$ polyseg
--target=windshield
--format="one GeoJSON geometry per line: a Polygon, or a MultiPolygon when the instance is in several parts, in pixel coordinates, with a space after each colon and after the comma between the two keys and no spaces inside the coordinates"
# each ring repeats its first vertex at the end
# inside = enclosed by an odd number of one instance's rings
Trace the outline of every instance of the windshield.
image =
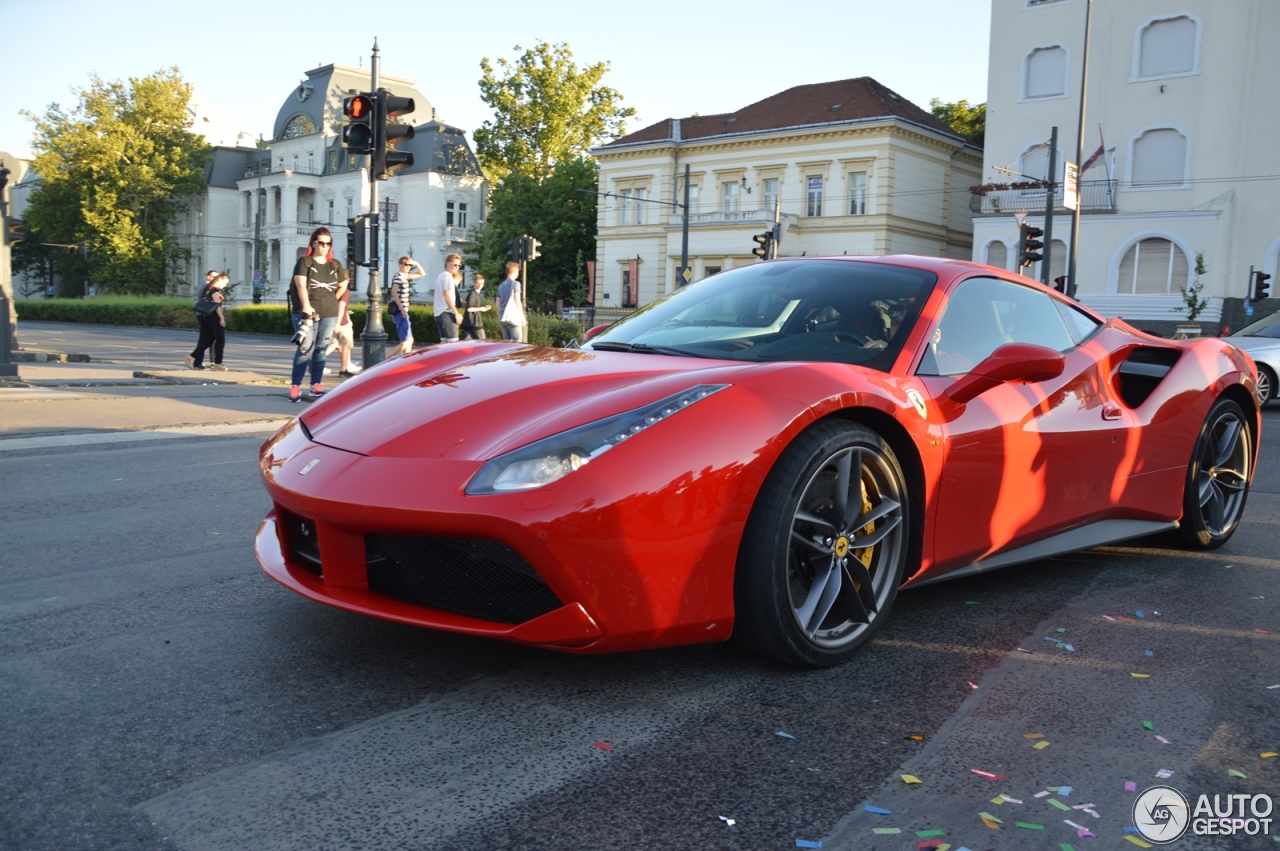
{"type": "Polygon", "coordinates": [[[815,259],[778,261],[751,265],[720,274],[683,289],[623,319],[593,339],[586,348],[636,350],[755,362],[792,360],[848,363],[888,371],[937,279],[934,274],[911,268],[853,261],[815,259]]]}
{"type": "Polygon", "coordinates": [[[1250,324],[1229,336],[1244,337],[1253,336],[1275,338],[1280,338],[1280,313],[1274,313],[1250,324]]]}

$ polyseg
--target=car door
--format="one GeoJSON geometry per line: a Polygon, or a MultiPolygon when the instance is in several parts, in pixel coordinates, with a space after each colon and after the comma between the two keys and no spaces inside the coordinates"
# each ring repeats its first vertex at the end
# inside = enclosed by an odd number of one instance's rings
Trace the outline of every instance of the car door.
{"type": "Polygon", "coordinates": [[[996,386],[961,407],[939,399],[945,443],[945,458],[934,523],[935,559],[940,568],[960,566],[1000,551],[1014,548],[1103,516],[1111,506],[1112,484],[1123,461],[1131,415],[1112,398],[1098,345],[1080,345],[1099,325],[1094,319],[1039,289],[991,277],[973,277],[960,282],[951,294],[917,367],[917,376],[936,400],[960,377],[1005,342],[1033,343],[1065,353],[1065,369],[1058,378],[1036,383],[1013,382],[996,386]]]}

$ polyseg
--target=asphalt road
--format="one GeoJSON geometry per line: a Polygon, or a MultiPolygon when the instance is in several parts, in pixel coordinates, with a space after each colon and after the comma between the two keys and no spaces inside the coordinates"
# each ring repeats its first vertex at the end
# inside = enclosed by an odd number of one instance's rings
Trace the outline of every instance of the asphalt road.
{"type": "MultiPolygon", "coordinates": [[[[1145,789],[1163,767],[1185,793],[1280,792],[1280,760],[1258,756],[1279,749],[1280,672],[1280,410],[1267,413],[1259,470],[1242,528],[1226,548],[1187,554],[1153,541],[1050,560],[904,593],[876,642],[843,668],[812,673],[783,669],[726,644],[602,657],[574,657],[415,629],[340,612],[304,600],[268,580],[255,565],[251,538],[268,505],[254,462],[259,436],[178,437],[142,443],[86,443],[0,451],[4,506],[0,532],[0,849],[77,849],[787,849],[803,838],[830,848],[914,849],[918,831],[941,830],[954,848],[1128,848],[1128,780],[1145,789]],[[1095,803],[1099,818],[1059,811],[1034,793],[1064,784],[1063,805],[1095,803]],[[1099,837],[1082,840],[1063,818],[1083,823],[1099,837]],[[1003,819],[1000,831],[982,825],[979,810],[1003,819]],[[1009,776],[996,783],[969,772],[972,768],[1009,776]],[[862,810],[867,803],[893,811],[885,817],[862,810]],[[998,792],[1024,802],[992,804],[998,792]],[[1072,642],[1074,653],[1044,640],[1072,642]]],[[[1272,840],[1181,839],[1185,848],[1273,848],[1272,840]]]]}

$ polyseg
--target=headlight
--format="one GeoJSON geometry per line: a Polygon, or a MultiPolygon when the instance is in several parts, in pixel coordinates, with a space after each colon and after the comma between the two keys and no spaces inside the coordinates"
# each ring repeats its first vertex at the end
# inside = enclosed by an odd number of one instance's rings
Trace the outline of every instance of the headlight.
{"type": "Polygon", "coordinates": [[[477,495],[526,490],[549,484],[576,470],[615,446],[695,403],[729,386],[725,384],[699,385],[649,405],[554,435],[490,460],[476,475],[465,489],[468,495],[477,495]]]}

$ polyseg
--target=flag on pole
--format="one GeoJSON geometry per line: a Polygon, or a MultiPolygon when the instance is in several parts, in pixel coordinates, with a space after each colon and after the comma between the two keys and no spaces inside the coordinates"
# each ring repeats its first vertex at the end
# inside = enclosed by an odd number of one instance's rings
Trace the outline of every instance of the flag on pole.
{"type": "Polygon", "coordinates": [[[1102,136],[1101,126],[1100,129],[1100,147],[1080,166],[1080,173],[1082,174],[1088,170],[1097,161],[1105,155],[1105,142],[1102,136]]]}

